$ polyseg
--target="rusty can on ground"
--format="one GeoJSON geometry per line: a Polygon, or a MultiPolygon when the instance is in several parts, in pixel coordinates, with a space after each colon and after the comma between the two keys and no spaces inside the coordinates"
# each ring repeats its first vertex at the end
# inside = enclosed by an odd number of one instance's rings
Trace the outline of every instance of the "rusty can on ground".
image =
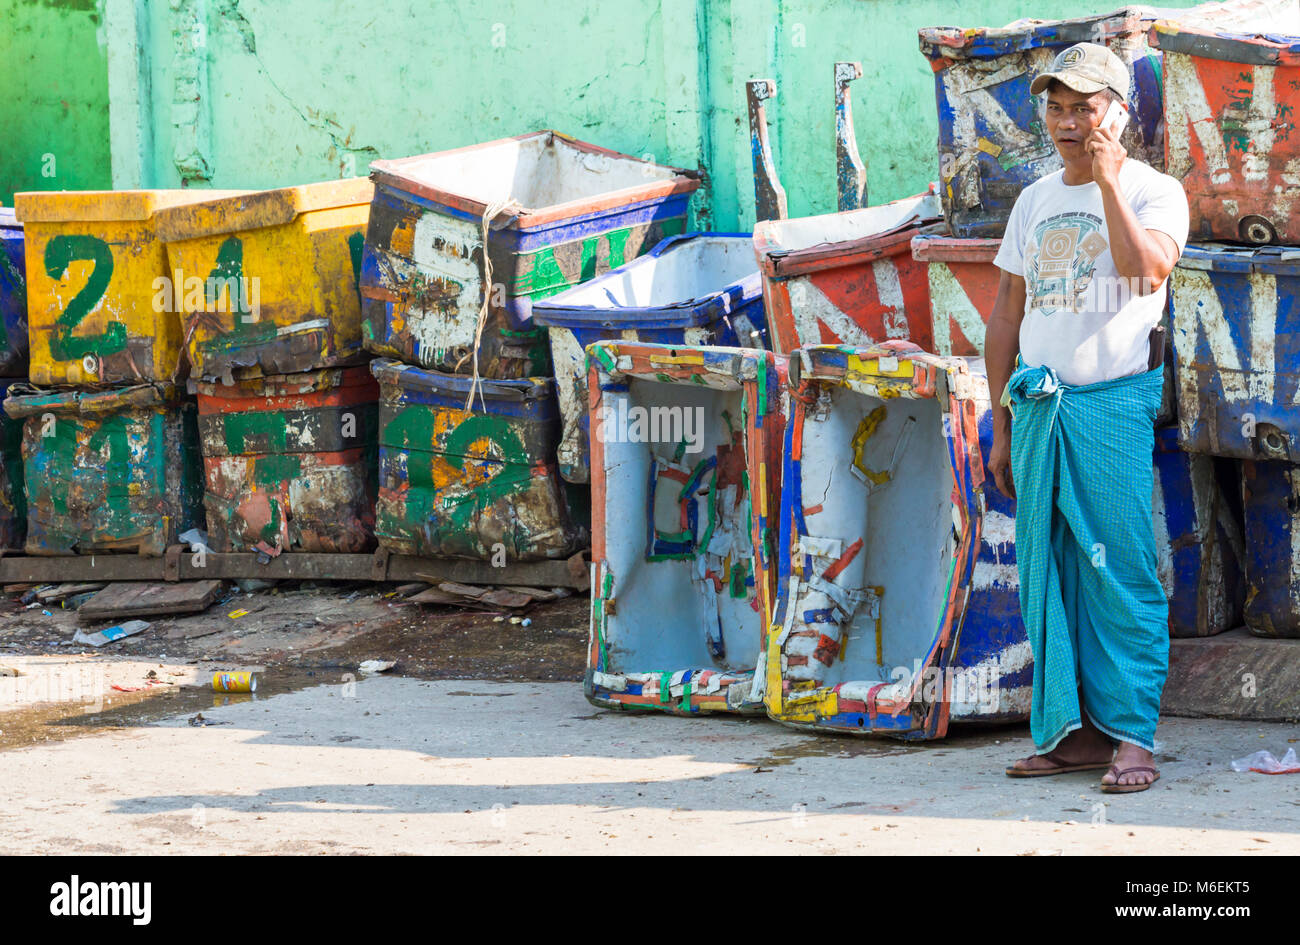
{"type": "Polygon", "coordinates": [[[30,381],[37,386],[118,386],[152,382],[170,383],[183,377],[186,369],[178,300],[172,286],[165,248],[155,229],[158,210],[179,204],[209,199],[231,192],[191,190],[138,190],[134,191],[32,192],[15,194],[15,217],[24,222],[30,381]]]}
{"type": "Polygon", "coordinates": [[[286,551],[361,553],[374,549],[374,503],[376,486],[378,387],[366,366],[347,366],[289,375],[245,377],[230,385],[196,382],[205,482],[204,496],[212,550],[222,552],[253,551],[260,544],[286,551]]]}
{"type": "Polygon", "coordinates": [[[0,207],[0,377],[26,377],[28,369],[27,306],[23,225],[17,221],[13,209],[0,207]]]}
{"type": "Polygon", "coordinates": [[[633,342],[767,348],[761,280],[753,255],[751,234],[694,233],[666,239],[645,255],[588,282],[533,304],[534,321],[548,331],[563,427],[557,454],[561,475],[570,482],[587,483],[590,478],[586,347],[598,340],[611,339],[633,342]]]}
{"type": "MultiPolygon", "coordinates": [[[[1130,68],[1129,112],[1132,117],[1119,139],[1131,156],[1163,171],[1165,165],[1161,63],[1160,54],[1149,47],[1148,32],[1161,12],[1149,7],[1131,6],[1107,14],[1060,20],[1022,19],[1001,28],[934,27],[919,30],[920,49],[934,71],[939,130],[938,147],[940,185],[945,217],[955,237],[1001,237],[1016,198],[1024,187],[1063,166],[1042,119],[1042,97],[1029,94],[1034,77],[1049,70],[1055,55],[1079,41],[1106,45],[1130,68]]],[[[1270,30],[1295,7],[1289,0],[1249,0],[1231,3],[1208,3],[1171,13],[1181,22],[1223,29],[1242,27],[1270,30]]]]}
{"type": "MultiPolygon", "coordinates": [[[[23,550],[27,524],[26,500],[22,451],[24,420],[12,418],[0,411],[0,550],[23,550]]],[[[18,382],[0,379],[0,401],[8,396],[9,387],[18,382]]]]}
{"type": "Polygon", "coordinates": [[[480,379],[471,406],[466,408],[473,383],[469,377],[421,369],[380,358],[370,365],[380,386],[379,479],[375,532],[380,545],[394,553],[431,557],[463,557],[505,562],[569,557],[586,544],[588,534],[554,463],[560,425],[552,378],[480,379]]]}
{"type": "Polygon", "coordinates": [[[205,379],[229,379],[252,367],[264,375],[295,374],[357,361],[361,353],[359,273],[373,186],[367,178],[351,178],[222,197],[165,209],[157,214],[157,232],[164,242],[193,375],[205,379]]]}
{"type": "Polygon", "coordinates": [[[1242,488],[1245,528],[1245,567],[1247,588],[1244,609],[1244,623],[1254,635],[1266,637],[1300,638],[1300,463],[1244,461],[1242,465],[1242,488]]]}
{"type": "Polygon", "coordinates": [[[588,348],[593,510],[593,575],[591,628],[585,686],[587,700],[602,707],[695,716],[711,713],[762,714],[762,646],[776,571],[773,518],[777,509],[786,358],[763,350],[603,341],[588,348]]]}
{"type": "Polygon", "coordinates": [[[1300,263],[1286,247],[1244,247],[1219,244],[1189,245],[1170,276],[1173,338],[1180,444],[1191,451],[1243,459],[1300,461],[1300,304],[1300,263]]]}
{"type": "Polygon", "coordinates": [[[794,219],[760,221],[753,232],[754,249],[763,277],[769,341],[773,351],[791,353],[802,345],[832,344],[867,345],[892,340],[908,340],[930,352],[934,345],[926,264],[912,259],[910,241],[927,227],[939,224],[940,210],[937,197],[927,194],[859,210],[794,219]]]}
{"type": "Polygon", "coordinates": [[[475,350],[479,375],[494,378],[520,378],[551,373],[546,333],[532,324],[530,304],[640,256],[667,236],[683,233],[690,196],[700,186],[699,173],[654,163],[587,144],[550,130],[448,151],[371,164],[376,191],[366,238],[361,281],[364,343],[374,353],[444,372],[473,373],[475,350]],[[491,285],[484,289],[484,217],[491,209],[486,260],[491,266],[491,285]],[[479,314],[486,295],[489,310],[480,331],[479,314]]]}
{"type": "Polygon", "coordinates": [[[14,384],[3,404],[7,416],[23,420],[23,455],[27,505],[26,554],[59,555],[129,552],[158,557],[187,529],[203,525],[196,413],[194,399],[183,397],[172,385],[146,385],[99,391],[40,391],[27,385],[14,384]]]}
{"type": "Polygon", "coordinates": [[[1300,151],[1297,110],[1300,106],[1300,36],[1258,35],[1199,29],[1162,19],[1152,27],[1149,40],[1163,51],[1167,172],[1182,182],[1190,206],[1190,234],[1193,239],[1238,241],[1251,244],[1300,244],[1300,221],[1292,209],[1300,151]]]}
{"type": "Polygon", "coordinates": [[[224,692],[251,693],[256,692],[258,683],[258,674],[253,671],[219,671],[212,674],[211,685],[213,691],[224,692]]]}

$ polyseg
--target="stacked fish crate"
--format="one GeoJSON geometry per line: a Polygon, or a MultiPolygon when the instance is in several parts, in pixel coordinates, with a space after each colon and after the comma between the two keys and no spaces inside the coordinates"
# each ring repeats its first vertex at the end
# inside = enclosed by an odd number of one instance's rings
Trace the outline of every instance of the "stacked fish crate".
{"type": "Polygon", "coordinates": [[[1164,52],[1167,170],[1182,181],[1190,202],[1192,239],[1171,278],[1179,446],[1206,461],[1240,463],[1244,522],[1245,624],[1257,636],[1300,637],[1300,227],[1292,207],[1300,142],[1296,125],[1300,94],[1300,24],[1276,22],[1276,32],[1258,34],[1199,29],[1160,20],[1151,29],[1151,41],[1164,52]]]}
{"type": "Polygon", "coordinates": [[[358,272],[373,189],[368,179],[353,178],[236,195],[217,195],[158,213],[158,232],[165,242],[182,335],[191,370],[190,389],[196,395],[209,545],[215,552],[365,552],[374,548],[377,386],[369,374],[362,345],[358,272]]]}
{"type": "Polygon", "coordinates": [[[171,291],[166,252],[157,232],[158,213],[203,196],[189,191],[19,193],[14,214],[24,225],[30,384],[10,384],[4,404],[5,414],[23,423],[22,444],[27,513],[26,552],[37,556],[126,552],[157,557],[185,531],[202,523],[195,402],[181,388],[185,367],[177,299],[171,291]]]}
{"type": "Polygon", "coordinates": [[[371,164],[375,191],[360,274],[364,345],[380,358],[371,365],[381,388],[376,536],[381,547],[402,555],[478,557],[500,567],[510,561],[568,557],[588,542],[589,496],[560,477],[556,463],[562,423],[547,334],[533,319],[534,304],[640,256],[666,237],[684,232],[688,202],[700,182],[695,174],[585,144],[550,130],[474,146],[371,164]]]}

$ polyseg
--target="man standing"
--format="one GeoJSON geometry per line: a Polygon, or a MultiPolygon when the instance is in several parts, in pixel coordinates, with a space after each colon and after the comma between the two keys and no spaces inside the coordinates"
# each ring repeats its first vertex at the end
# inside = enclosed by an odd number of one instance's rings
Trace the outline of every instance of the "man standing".
{"type": "Polygon", "coordinates": [[[1035,660],[1030,730],[1038,752],[1006,769],[1010,777],[1033,777],[1108,767],[1101,789],[1111,794],[1146,790],[1158,777],[1152,752],[1159,705],[1168,665],[1167,601],[1158,578],[1151,520],[1153,427],[1162,395],[1161,349],[1153,352],[1149,339],[1165,308],[1166,280],[1185,246],[1189,226],[1187,199],[1178,181],[1128,157],[1120,142],[1130,81],[1126,66],[1104,46],[1082,43],[1064,50],[1030,88],[1034,95],[1046,93],[1044,122],[1065,167],[1025,188],[1015,203],[995,264],[1003,271],[986,338],[987,371],[995,405],[990,468],[1001,491],[1017,499],[1016,536],[1022,612],[1035,660]]]}

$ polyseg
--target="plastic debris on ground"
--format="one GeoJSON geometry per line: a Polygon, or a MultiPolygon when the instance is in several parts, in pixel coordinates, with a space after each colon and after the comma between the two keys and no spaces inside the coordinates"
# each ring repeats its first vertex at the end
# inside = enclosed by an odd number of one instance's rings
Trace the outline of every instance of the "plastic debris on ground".
{"type": "Polygon", "coordinates": [[[131,620],[91,633],[80,630],[76,632],[72,642],[76,644],[83,644],[95,647],[101,647],[105,645],[142,632],[151,626],[151,622],[140,620],[131,620]]]}
{"type": "Polygon", "coordinates": [[[1261,750],[1243,758],[1232,761],[1231,768],[1237,772],[1253,772],[1265,774],[1281,774],[1300,773],[1300,761],[1294,748],[1289,748],[1280,761],[1276,757],[1271,751],[1261,750]]]}

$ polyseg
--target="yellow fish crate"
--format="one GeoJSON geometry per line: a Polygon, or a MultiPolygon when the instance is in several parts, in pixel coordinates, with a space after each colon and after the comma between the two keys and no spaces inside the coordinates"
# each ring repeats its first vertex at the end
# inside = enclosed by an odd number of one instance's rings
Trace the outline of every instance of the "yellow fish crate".
{"type": "Polygon", "coordinates": [[[158,215],[158,231],[165,244],[192,373],[206,379],[227,379],[254,367],[266,375],[298,373],[343,364],[361,355],[360,298],[357,287],[373,186],[367,178],[353,178],[236,195],[169,209],[158,215]]]}
{"type": "Polygon", "coordinates": [[[34,384],[48,386],[105,386],[144,381],[170,382],[182,375],[182,328],[170,291],[165,247],[155,231],[156,213],[163,208],[228,195],[230,191],[139,190],[135,191],[26,192],[15,195],[15,217],[25,224],[29,339],[31,355],[29,377],[34,384]]]}

